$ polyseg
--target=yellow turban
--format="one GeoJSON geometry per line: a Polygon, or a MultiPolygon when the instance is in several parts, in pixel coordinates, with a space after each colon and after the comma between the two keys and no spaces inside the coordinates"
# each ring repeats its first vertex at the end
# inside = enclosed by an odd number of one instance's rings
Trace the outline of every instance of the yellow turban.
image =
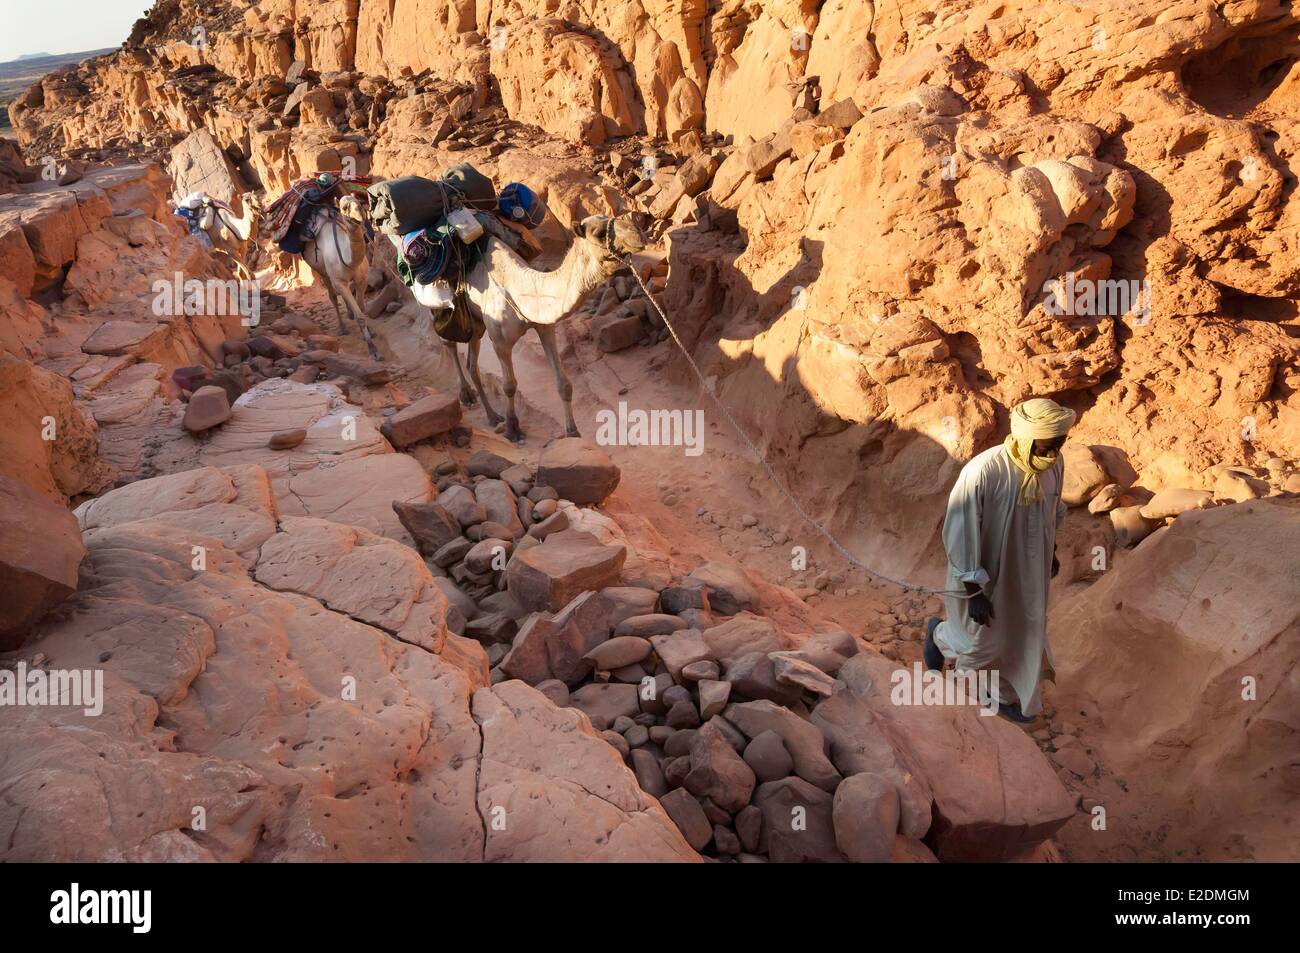
{"type": "Polygon", "coordinates": [[[1033,456],[1032,448],[1034,440],[1048,440],[1064,436],[1076,420],[1076,413],[1047,398],[1036,398],[1024,402],[1013,408],[1010,415],[1011,431],[1004,444],[1013,463],[1024,475],[1018,501],[1020,505],[1032,505],[1042,499],[1040,475],[1054,464],[1055,460],[1033,456]]]}

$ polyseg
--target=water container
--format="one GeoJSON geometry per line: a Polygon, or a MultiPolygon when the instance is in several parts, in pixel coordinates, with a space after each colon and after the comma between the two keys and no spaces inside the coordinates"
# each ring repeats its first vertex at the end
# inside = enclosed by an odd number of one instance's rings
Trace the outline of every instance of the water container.
{"type": "Polygon", "coordinates": [[[483,227],[471,211],[465,208],[458,208],[447,215],[448,224],[452,227],[459,239],[466,244],[471,244],[479,239],[484,233],[483,227]]]}

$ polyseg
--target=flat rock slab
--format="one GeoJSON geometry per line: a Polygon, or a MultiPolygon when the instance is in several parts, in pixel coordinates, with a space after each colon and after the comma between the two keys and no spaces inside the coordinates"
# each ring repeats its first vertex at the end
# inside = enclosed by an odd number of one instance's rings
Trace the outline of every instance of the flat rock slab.
{"type": "Polygon", "coordinates": [[[167,334],[167,325],[156,322],[141,322],[110,320],[104,322],[92,332],[82,345],[82,351],[88,354],[107,355],[120,355],[128,349],[142,346],[151,336],[167,334]]]}
{"type": "Polygon", "coordinates": [[[290,476],[288,480],[276,486],[281,514],[311,516],[362,527],[378,534],[414,546],[414,540],[402,526],[391,506],[394,500],[416,503],[427,502],[433,496],[433,487],[427,475],[417,461],[403,454],[386,453],[343,460],[335,464],[323,464],[303,473],[290,476]]]}
{"type": "Polygon", "coordinates": [[[308,518],[284,518],[280,530],[261,548],[254,575],[257,581],[273,589],[311,595],[330,608],[387,631],[403,641],[440,654],[447,635],[445,617],[449,603],[418,554],[409,547],[357,527],[308,518]]]}
{"type": "Polygon", "coordinates": [[[583,717],[516,683],[487,688],[482,649],[448,633],[441,650],[403,640],[421,607],[445,604],[413,551],[360,529],[309,519],[285,518],[277,529],[269,477],[258,467],[198,470],[130,484],[79,508],[89,557],[67,611],[40,623],[30,642],[57,667],[104,670],[103,714],[87,717],[78,706],[0,706],[0,821],[11,834],[0,844],[0,861],[468,861],[699,860],[612,750],[583,723],[583,717]],[[214,837],[201,843],[180,834],[194,804],[204,804],[214,837]],[[266,532],[258,542],[231,527],[261,524],[266,532]],[[196,543],[206,550],[203,572],[191,566],[196,543]]]}
{"type": "Polygon", "coordinates": [[[483,860],[553,862],[584,861],[692,862],[699,859],[657,801],[644,791],[613,748],[585,724],[576,710],[557,708],[545,695],[519,681],[509,681],[474,693],[472,711],[482,735],[478,804],[483,819],[503,818],[504,824],[487,823],[483,860]]]}
{"type": "Polygon", "coordinates": [[[305,384],[273,378],[251,388],[234,401],[231,417],[201,450],[201,461],[208,465],[256,464],[263,467],[277,481],[315,467],[325,460],[333,462],[392,451],[372,421],[358,406],[348,403],[337,387],[327,384],[305,384]],[[300,444],[288,450],[272,449],[269,445],[272,437],[278,433],[300,429],[307,432],[300,444]]]}
{"type": "Polygon", "coordinates": [[[575,530],[566,530],[550,536],[541,544],[516,552],[506,572],[507,587],[520,606],[526,610],[558,612],[576,596],[587,590],[597,590],[617,585],[626,555],[626,548],[620,545],[605,546],[590,534],[575,530]]]}

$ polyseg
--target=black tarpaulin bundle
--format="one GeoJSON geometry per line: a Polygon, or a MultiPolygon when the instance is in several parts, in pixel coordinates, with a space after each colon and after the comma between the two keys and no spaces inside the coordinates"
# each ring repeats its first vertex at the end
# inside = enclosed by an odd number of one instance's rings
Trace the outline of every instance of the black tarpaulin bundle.
{"type": "Polygon", "coordinates": [[[497,197],[492,181],[466,162],[448,168],[440,179],[433,180],[420,176],[405,176],[376,183],[369,188],[371,218],[377,228],[388,234],[402,236],[419,229],[433,227],[449,212],[458,207],[484,211],[496,211],[497,197]]]}

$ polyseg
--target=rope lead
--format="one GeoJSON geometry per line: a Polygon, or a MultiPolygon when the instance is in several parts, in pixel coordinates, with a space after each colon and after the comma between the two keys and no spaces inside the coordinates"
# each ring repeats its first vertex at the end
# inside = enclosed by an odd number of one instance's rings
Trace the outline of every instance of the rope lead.
{"type": "Polygon", "coordinates": [[[672,324],[641,278],[638,270],[627,258],[615,254],[616,258],[628,267],[642,292],[658,314],[705,392],[722,413],[730,425],[746,444],[769,478],[803,521],[826,540],[839,554],[853,566],[873,577],[896,586],[908,592],[968,599],[973,595],[966,592],[926,587],[896,579],[872,569],[856,557],[823,526],[807,513],[777,475],[758,448],[732,416],[728,409],[706,384],[703,374],[678,336],[672,324]]]}

